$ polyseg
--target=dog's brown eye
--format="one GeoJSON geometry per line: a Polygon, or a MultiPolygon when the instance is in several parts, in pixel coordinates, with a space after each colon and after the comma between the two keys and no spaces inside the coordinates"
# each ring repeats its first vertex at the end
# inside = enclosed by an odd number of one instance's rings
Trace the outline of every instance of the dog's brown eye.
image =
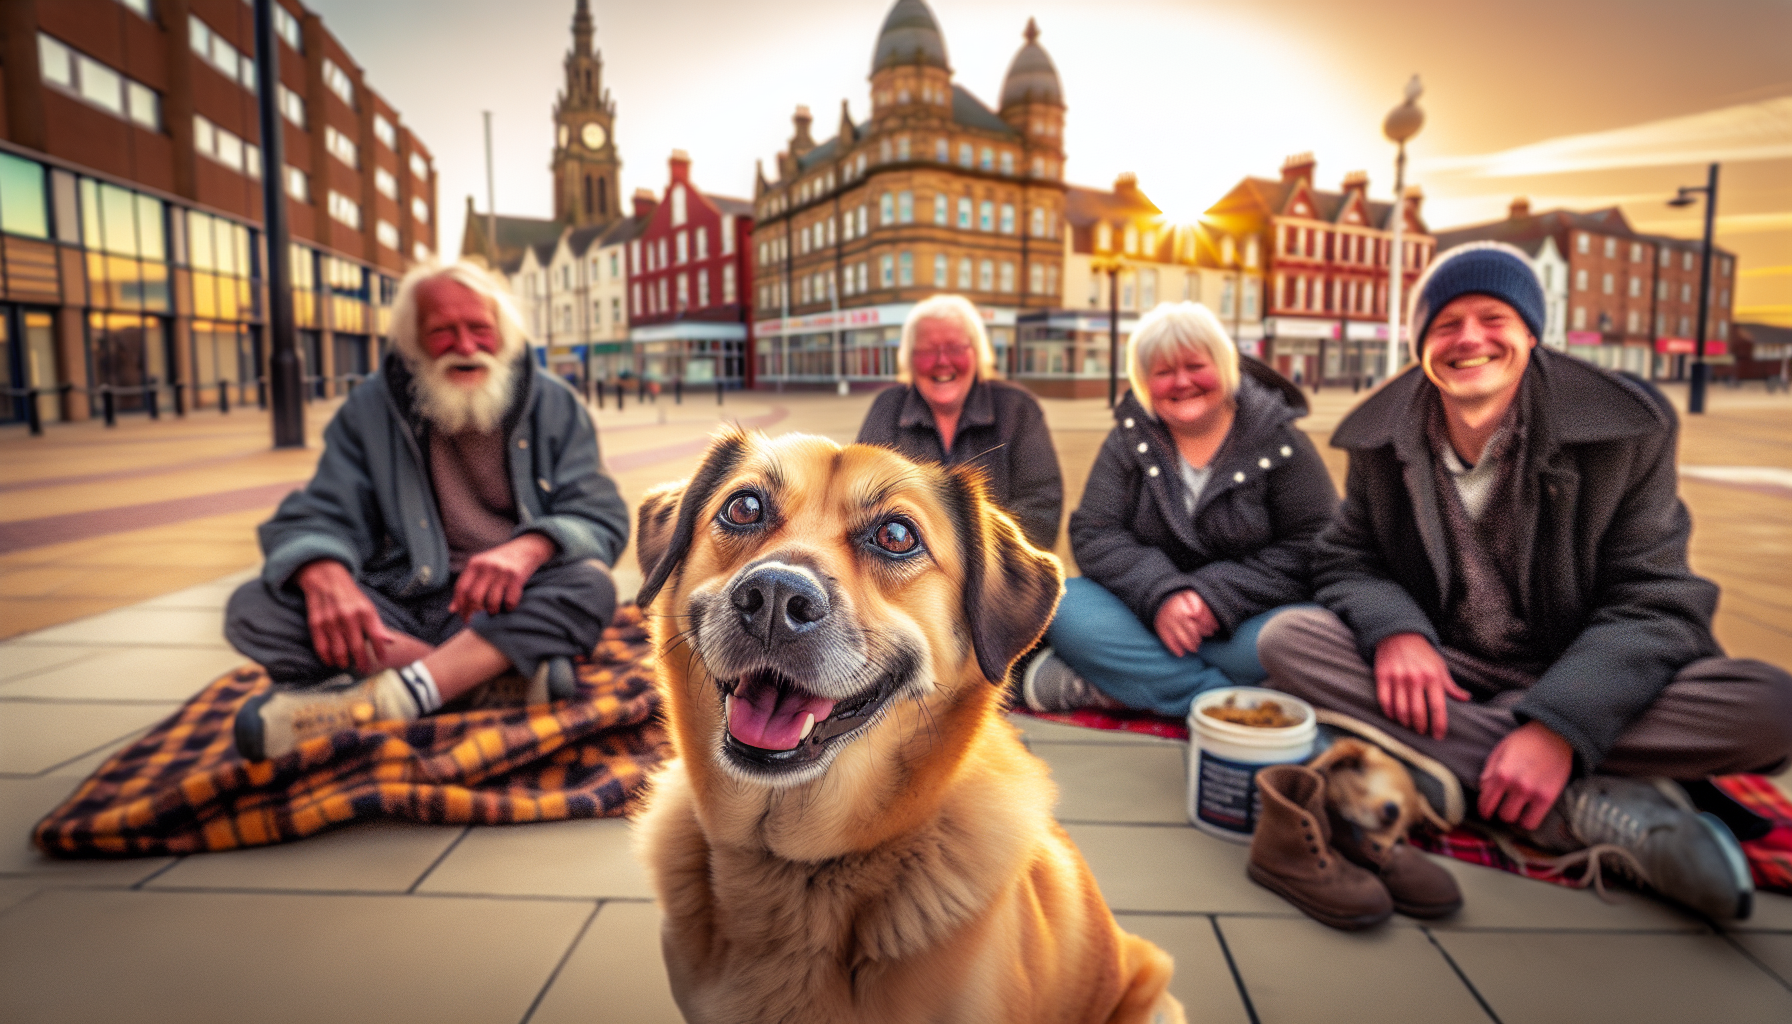
{"type": "Polygon", "coordinates": [[[733,497],[724,508],[723,517],[729,524],[739,526],[751,525],[759,522],[763,516],[762,503],[756,494],[744,493],[733,497]]]}
{"type": "Polygon", "coordinates": [[[900,519],[892,519],[881,524],[874,533],[874,540],[877,546],[888,552],[896,554],[909,554],[919,546],[919,537],[910,524],[900,519]]]}

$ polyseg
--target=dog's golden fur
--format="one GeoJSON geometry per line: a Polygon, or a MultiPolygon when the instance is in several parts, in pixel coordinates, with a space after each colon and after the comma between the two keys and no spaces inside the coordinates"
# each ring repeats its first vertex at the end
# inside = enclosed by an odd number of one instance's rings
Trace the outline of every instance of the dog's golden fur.
{"type": "Polygon", "coordinates": [[[1154,945],[1119,930],[1085,864],[1051,814],[1056,795],[1045,765],[1026,751],[1001,713],[1000,679],[1041,634],[1063,588],[1057,560],[1031,547],[970,471],[917,466],[887,450],[797,435],[776,439],[730,431],[718,437],[693,480],[653,491],[640,507],[638,540],[668,722],[679,756],[656,777],[636,825],[638,845],[664,910],[663,951],[675,999],[688,1020],[698,1022],[1181,1021],[1181,1007],[1167,991],[1172,961],[1154,945]],[[905,665],[903,683],[865,726],[838,738],[818,770],[767,778],[723,754],[729,730],[715,667],[731,610],[718,604],[733,580],[770,558],[813,567],[849,640],[876,666],[905,665]],[[922,554],[897,560],[867,546],[867,533],[894,515],[918,533],[922,554]],[[765,499],[764,526],[744,535],[716,518],[745,488],[765,499]]]}
{"type": "Polygon", "coordinates": [[[1414,825],[1431,822],[1428,805],[1418,791],[1406,766],[1379,747],[1356,738],[1339,738],[1309,764],[1326,779],[1326,805],[1340,817],[1361,829],[1365,836],[1386,848],[1405,836],[1414,825]]]}

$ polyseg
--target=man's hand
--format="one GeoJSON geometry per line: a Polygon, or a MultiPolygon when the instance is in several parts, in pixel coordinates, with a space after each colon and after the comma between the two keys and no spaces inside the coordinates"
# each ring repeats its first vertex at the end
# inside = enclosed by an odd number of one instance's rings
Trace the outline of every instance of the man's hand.
{"type": "Polygon", "coordinates": [[[386,647],[398,638],[384,626],[373,602],[362,592],[345,566],[331,559],[320,559],[305,564],[294,577],[305,598],[313,648],[324,663],[335,668],[352,669],[364,674],[372,672],[384,659],[386,647]]]}
{"type": "Polygon", "coordinates": [[[1469,701],[1470,695],[1454,682],[1442,657],[1425,637],[1417,633],[1402,633],[1387,637],[1378,644],[1374,666],[1378,699],[1384,714],[1415,732],[1443,740],[1447,731],[1446,696],[1461,701],[1469,701]]]}
{"type": "Polygon", "coordinates": [[[1196,652],[1204,638],[1218,632],[1219,626],[1216,618],[1197,593],[1190,588],[1173,593],[1161,604],[1155,618],[1155,631],[1159,639],[1172,654],[1179,657],[1196,652]]]}
{"type": "Polygon", "coordinates": [[[1538,721],[1530,721],[1506,736],[1489,754],[1481,774],[1478,810],[1482,818],[1520,824],[1527,831],[1538,828],[1566,785],[1573,766],[1574,751],[1565,739],[1538,721]]]}
{"type": "Polygon", "coordinates": [[[457,582],[450,606],[450,611],[467,619],[480,610],[492,615],[512,609],[519,603],[526,583],[540,566],[550,559],[557,550],[556,543],[541,533],[529,532],[472,557],[457,582]]]}

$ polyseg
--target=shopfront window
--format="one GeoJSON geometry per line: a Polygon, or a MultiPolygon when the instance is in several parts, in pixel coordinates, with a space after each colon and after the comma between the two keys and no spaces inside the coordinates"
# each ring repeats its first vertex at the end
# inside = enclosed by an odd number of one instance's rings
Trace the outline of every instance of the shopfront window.
{"type": "Polygon", "coordinates": [[[43,167],[35,162],[8,154],[0,154],[0,229],[6,233],[37,238],[48,238],[49,230],[43,167]]]}
{"type": "Polygon", "coordinates": [[[164,203],[116,186],[82,178],[78,190],[83,244],[87,251],[88,305],[102,309],[159,312],[171,312],[170,277],[167,264],[167,240],[164,203]]]}

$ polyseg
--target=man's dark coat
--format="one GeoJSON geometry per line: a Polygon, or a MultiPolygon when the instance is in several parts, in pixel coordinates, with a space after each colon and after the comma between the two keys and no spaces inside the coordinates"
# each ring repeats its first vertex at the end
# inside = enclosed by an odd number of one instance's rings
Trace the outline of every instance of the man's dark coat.
{"type": "Polygon", "coordinates": [[[943,446],[930,408],[914,386],[888,388],[878,395],[860,429],[857,442],[891,447],[914,461],[949,464],[966,463],[980,467],[985,473],[992,498],[1015,519],[1031,544],[1050,552],[1057,542],[1063,504],[1062,476],[1050,433],[1036,399],[1022,387],[1004,381],[979,379],[971,386],[959,419],[949,454],[943,446]]]}
{"type": "Polygon", "coordinates": [[[1081,574],[1119,597],[1149,629],[1160,606],[1174,592],[1192,588],[1210,608],[1227,635],[1247,618],[1277,606],[1311,599],[1308,574],[1312,539],[1329,521],[1337,502],[1336,490],[1312,441],[1292,423],[1308,409],[1300,390],[1260,362],[1242,357],[1235,419],[1227,437],[1210,463],[1210,476],[1189,514],[1179,457],[1169,433],[1129,392],[1114,412],[1116,421],[1093,466],[1079,507],[1070,517],[1071,544],[1081,574]]]}
{"type": "MultiPolygon", "coordinates": [[[[1722,654],[1709,629],[1718,589],[1687,566],[1690,515],[1676,493],[1677,418],[1664,397],[1650,386],[1539,347],[1533,350],[1521,398],[1529,461],[1518,470],[1533,477],[1540,507],[1527,510],[1489,506],[1483,515],[1500,516],[1517,535],[1511,548],[1528,556],[1516,569],[1517,614],[1530,627],[1536,663],[1549,666],[1514,708],[1519,721],[1538,720],[1570,742],[1584,771],[1595,769],[1625,727],[1650,704],[1680,669],[1697,659],[1722,654]]],[[[1351,453],[1344,501],[1337,520],[1317,539],[1314,568],[1317,597],[1354,631],[1363,659],[1372,664],[1377,645],[1386,637],[1411,631],[1440,646],[1437,624],[1448,613],[1459,577],[1452,573],[1425,424],[1432,383],[1414,368],[1393,380],[1343,420],[1331,443],[1351,453]]]]}

